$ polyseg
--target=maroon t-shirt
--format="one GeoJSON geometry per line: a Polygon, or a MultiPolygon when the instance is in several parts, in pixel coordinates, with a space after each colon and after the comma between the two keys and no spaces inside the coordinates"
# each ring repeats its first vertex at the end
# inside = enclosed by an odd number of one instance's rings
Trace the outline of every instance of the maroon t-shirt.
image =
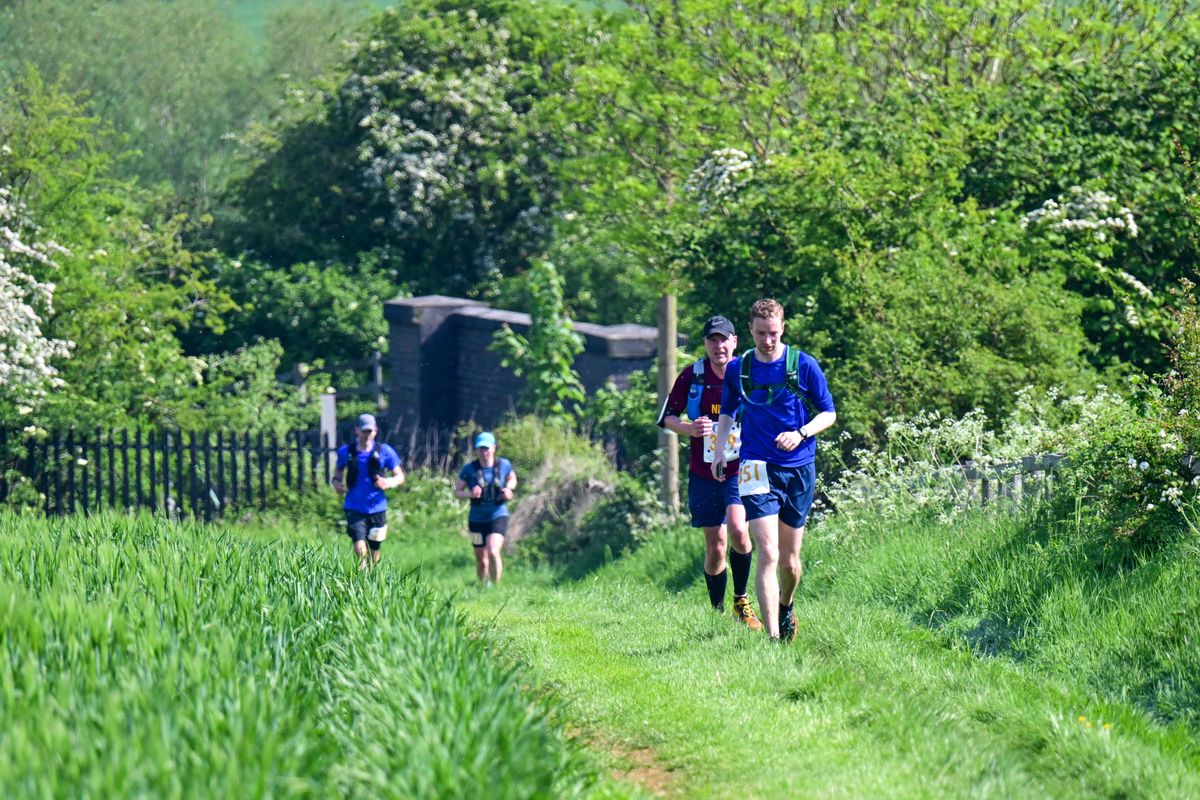
{"type": "MultiPolygon", "coordinates": [[[[695,377],[693,364],[689,363],[677,378],[669,394],[662,413],[659,418],[660,426],[664,417],[670,415],[684,417],[686,413],[688,396],[695,377]]],[[[717,378],[712,369],[709,359],[705,357],[702,379],[705,385],[701,395],[700,409],[713,421],[714,430],[720,414],[723,384],[723,379],[717,378]]],[[[705,462],[703,457],[704,445],[701,437],[690,437],[689,471],[701,479],[715,480],[711,472],[711,465],[705,462]]],[[[738,465],[736,460],[727,463],[726,473],[736,472],[738,465]]]]}

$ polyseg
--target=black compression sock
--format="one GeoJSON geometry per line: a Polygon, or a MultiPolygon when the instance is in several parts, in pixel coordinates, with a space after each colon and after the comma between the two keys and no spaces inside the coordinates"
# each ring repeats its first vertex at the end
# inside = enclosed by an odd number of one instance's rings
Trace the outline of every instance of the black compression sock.
{"type": "Polygon", "coordinates": [[[705,572],[705,577],[710,601],[714,609],[724,611],[724,599],[727,582],[727,570],[723,569],[718,575],[709,575],[705,572]]]}
{"type": "Polygon", "coordinates": [[[749,576],[752,562],[753,552],[741,553],[730,547],[729,552],[730,569],[733,579],[733,593],[735,597],[746,595],[749,576]]]}
{"type": "Polygon", "coordinates": [[[786,618],[793,608],[793,604],[783,605],[781,602],[779,605],[779,619],[782,620],[786,618]]]}

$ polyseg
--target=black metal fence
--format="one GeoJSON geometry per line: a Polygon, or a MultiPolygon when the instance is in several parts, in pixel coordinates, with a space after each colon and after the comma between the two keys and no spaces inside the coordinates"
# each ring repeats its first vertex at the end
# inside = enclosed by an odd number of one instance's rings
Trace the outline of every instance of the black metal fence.
{"type": "Polygon", "coordinates": [[[47,516],[92,512],[107,508],[130,510],[144,509],[177,517],[187,515],[210,521],[230,508],[263,507],[283,490],[304,492],[329,483],[332,468],[329,456],[336,448],[336,443],[319,442],[312,431],[294,431],[281,437],[223,432],[75,430],[32,435],[0,428],[0,502],[39,506],[47,516]]]}

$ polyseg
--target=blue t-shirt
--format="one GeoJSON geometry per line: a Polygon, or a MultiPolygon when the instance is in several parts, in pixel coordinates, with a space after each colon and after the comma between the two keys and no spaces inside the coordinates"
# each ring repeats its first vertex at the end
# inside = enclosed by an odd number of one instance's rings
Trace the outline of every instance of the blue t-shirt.
{"type": "MultiPolygon", "coordinates": [[[[349,487],[345,498],[344,509],[370,515],[387,509],[387,501],[385,492],[375,486],[369,473],[368,462],[375,447],[359,453],[356,441],[354,445],[357,464],[357,473],[354,485],[349,487]]],[[[395,450],[387,444],[378,444],[380,464],[383,474],[389,474],[395,469],[402,466],[402,462],[395,450]]],[[[338,469],[346,469],[349,463],[350,445],[344,445],[338,448],[336,465],[338,469]]]]}
{"type": "Polygon", "coordinates": [[[470,462],[461,469],[458,478],[462,480],[468,489],[481,484],[484,488],[483,499],[479,502],[471,502],[468,519],[471,522],[488,522],[501,517],[506,517],[509,513],[505,502],[502,497],[496,502],[491,499],[487,488],[497,479],[501,487],[506,485],[507,479],[513,470],[511,462],[503,458],[497,458],[493,467],[476,467],[477,461],[470,462]]]}
{"type": "MultiPolygon", "coordinates": [[[[816,413],[836,410],[825,377],[815,359],[800,351],[797,376],[800,395],[783,388],[786,376],[786,350],[784,357],[771,362],[759,362],[751,352],[750,384],[755,385],[779,385],[771,405],[754,405],[767,401],[767,389],[750,390],[750,402],[742,415],[742,443],[740,453],[741,460],[759,460],[779,466],[796,467],[815,461],[816,437],[808,437],[795,450],[788,452],[776,447],[775,440],[779,433],[799,429],[811,419],[804,402],[806,398],[816,413]]],[[[728,365],[723,389],[721,413],[732,417],[742,404],[740,391],[741,357],[736,357],[728,365]]]]}

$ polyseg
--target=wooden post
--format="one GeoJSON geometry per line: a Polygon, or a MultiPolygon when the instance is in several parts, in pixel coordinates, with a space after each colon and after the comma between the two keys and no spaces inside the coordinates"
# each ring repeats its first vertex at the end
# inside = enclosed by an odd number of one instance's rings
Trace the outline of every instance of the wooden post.
{"type": "Polygon", "coordinates": [[[320,419],[320,446],[323,451],[325,465],[326,483],[336,469],[337,445],[336,391],[331,387],[321,396],[320,419]]]}
{"type": "MultiPolygon", "coordinates": [[[[658,362],[658,402],[660,407],[664,404],[676,377],[676,350],[677,334],[676,297],[669,294],[660,298],[658,309],[658,340],[657,344],[658,362]]],[[[659,435],[659,445],[662,456],[660,480],[660,498],[668,513],[673,516],[679,511],[679,472],[678,439],[674,432],[661,427],[659,435]]]]}

